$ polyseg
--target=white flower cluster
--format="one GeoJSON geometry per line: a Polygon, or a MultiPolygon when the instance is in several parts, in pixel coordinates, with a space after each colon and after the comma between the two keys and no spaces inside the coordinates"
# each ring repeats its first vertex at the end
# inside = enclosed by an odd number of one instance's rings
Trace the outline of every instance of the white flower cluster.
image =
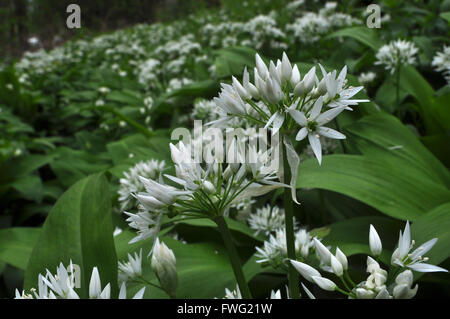
{"type": "MultiPolygon", "coordinates": [[[[299,261],[291,260],[292,264],[301,275],[307,280],[318,285],[321,288],[328,291],[337,291],[346,295],[350,298],[367,299],[389,299],[393,298],[398,299],[403,299],[412,298],[416,295],[418,287],[417,284],[413,289],[413,275],[411,270],[419,272],[447,272],[447,270],[437,266],[425,263],[429,260],[424,255],[433,247],[438,238],[431,239],[410,253],[414,243],[411,239],[409,222],[407,222],[404,231],[400,233],[398,245],[397,249],[392,253],[392,265],[399,267],[402,272],[396,276],[393,284],[388,282],[388,272],[380,267],[379,263],[370,256],[367,257],[367,272],[370,274],[366,280],[356,285],[352,281],[348,272],[348,260],[344,253],[337,247],[335,256],[319,241],[314,239],[315,247],[320,263],[320,268],[325,271],[332,273],[340,278],[346,288],[340,288],[336,283],[329,279],[322,276],[319,271],[307,264],[299,261]]],[[[373,256],[379,256],[382,251],[382,244],[379,235],[371,224],[369,234],[369,244],[371,252],[373,256]]]]}
{"type": "Polygon", "coordinates": [[[336,6],[336,2],[327,2],[324,7],[317,12],[304,12],[301,17],[297,18],[293,23],[286,26],[287,31],[293,34],[294,38],[303,43],[313,43],[318,41],[325,35],[339,28],[347,26],[357,25],[362,23],[360,19],[355,18],[347,14],[339,12],[335,12],[336,6]]]}
{"type": "Polygon", "coordinates": [[[383,65],[387,71],[390,71],[392,75],[399,67],[415,64],[416,60],[416,56],[418,49],[413,43],[405,40],[399,39],[398,40],[392,41],[388,44],[381,47],[377,53],[376,56],[377,61],[374,63],[377,65],[383,65]]]}
{"type": "Polygon", "coordinates": [[[258,208],[255,213],[250,215],[248,219],[248,223],[251,229],[255,230],[255,235],[261,233],[267,236],[276,231],[283,228],[285,223],[285,219],[284,210],[276,206],[267,205],[264,207],[258,208]]]}
{"type": "MultiPolygon", "coordinates": [[[[257,263],[268,264],[277,269],[281,264],[282,266],[287,256],[286,233],[284,228],[280,228],[273,234],[271,234],[268,240],[264,241],[263,247],[256,247],[257,252],[255,256],[258,258],[257,263]]],[[[314,249],[314,241],[318,239],[312,237],[310,233],[304,229],[300,229],[295,232],[295,248],[296,254],[304,261],[314,249]]]]}
{"type": "Polygon", "coordinates": [[[362,85],[365,86],[369,85],[374,81],[376,77],[376,73],[372,72],[367,72],[365,73],[361,73],[358,78],[358,82],[362,85]]]}
{"type": "Polygon", "coordinates": [[[275,181],[277,172],[276,167],[268,166],[267,163],[270,159],[270,153],[258,153],[255,161],[244,161],[245,154],[249,154],[253,152],[242,153],[236,148],[238,158],[242,158],[240,162],[226,165],[217,162],[215,157],[213,162],[205,165],[195,162],[194,152],[180,141],[177,146],[170,144],[172,160],[175,164],[176,176],[164,175],[167,180],[179,185],[179,188],[166,184],[162,178],[157,181],[151,178],[138,177],[143,184],[146,190],[135,195],[140,204],[140,210],[137,214],[127,213],[130,226],[138,230],[138,236],[131,241],[133,242],[153,236],[159,232],[162,213],[177,214],[184,216],[206,217],[223,216],[231,206],[241,203],[245,199],[262,195],[278,187],[287,186],[275,181]]]}
{"type": "Polygon", "coordinates": [[[135,206],[136,202],[134,199],[133,195],[143,191],[144,190],[144,186],[140,178],[141,177],[154,179],[158,179],[165,167],[165,162],[156,160],[150,160],[148,161],[142,161],[138,163],[127,171],[123,173],[124,177],[120,179],[120,186],[118,191],[119,197],[119,201],[121,205],[121,210],[128,208],[132,205],[135,206]]]}
{"type": "Polygon", "coordinates": [[[134,278],[142,276],[142,249],[140,249],[139,254],[135,253],[134,252],[134,256],[128,253],[128,260],[123,262],[121,261],[118,262],[118,277],[119,283],[126,282],[134,278]]]}
{"type": "Polygon", "coordinates": [[[324,125],[330,122],[343,111],[361,102],[368,102],[368,100],[353,100],[352,97],[358,93],[363,87],[347,87],[347,70],[345,66],[337,76],[337,70],[327,73],[321,65],[322,79],[317,78],[315,67],[311,68],[302,78],[296,65],[292,66],[287,56],[283,53],[283,58],[275,63],[271,60],[268,68],[257,53],[256,58],[256,67],[254,71],[254,83],[251,83],[249,73],[245,69],[242,84],[234,77],[232,85],[222,84],[222,90],[219,95],[214,101],[226,115],[218,121],[225,122],[235,117],[245,118],[257,124],[272,128],[273,135],[283,127],[287,131],[300,127],[295,139],[299,141],[307,137],[320,164],[322,155],[320,136],[336,139],[344,139],[344,135],[324,125]]]}
{"type": "Polygon", "coordinates": [[[432,64],[438,72],[442,72],[447,82],[447,85],[450,85],[450,46],[444,46],[443,51],[441,52],[437,52],[433,59],[432,64]]]}
{"type": "MultiPolygon", "coordinates": [[[[57,272],[54,276],[47,268],[45,277],[39,273],[38,280],[38,290],[34,289],[31,289],[31,293],[19,292],[16,288],[16,294],[15,299],[78,299],[80,298],[76,290],[76,278],[73,264],[70,261],[70,265],[66,268],[61,262],[57,268],[57,272]]],[[[89,285],[89,299],[111,299],[111,286],[109,283],[102,289],[100,277],[97,267],[93,267],[89,285]]],[[[127,292],[125,283],[122,283],[118,298],[121,299],[126,299],[127,292]]],[[[142,299],[145,291],[145,287],[136,293],[133,299],[142,299]]]]}

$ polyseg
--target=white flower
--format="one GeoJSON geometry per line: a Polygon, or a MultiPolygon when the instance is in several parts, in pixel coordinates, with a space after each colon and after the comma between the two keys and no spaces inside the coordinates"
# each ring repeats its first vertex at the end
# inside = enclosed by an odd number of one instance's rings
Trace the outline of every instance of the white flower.
{"type": "Polygon", "coordinates": [[[122,210],[130,207],[130,204],[136,205],[136,199],[132,196],[145,190],[144,184],[141,180],[140,177],[148,179],[159,179],[163,170],[165,166],[165,162],[156,160],[150,160],[148,161],[142,161],[138,163],[127,171],[123,173],[123,178],[120,179],[120,186],[118,191],[119,197],[119,201],[121,204],[121,208],[122,210]]]}
{"type": "Polygon", "coordinates": [[[412,270],[405,270],[396,277],[395,282],[396,284],[393,290],[393,297],[396,299],[409,299],[413,298],[416,294],[418,289],[418,285],[417,285],[413,288],[411,288],[411,287],[413,283],[413,275],[411,271],[412,270]]]}
{"type": "Polygon", "coordinates": [[[125,282],[133,278],[138,277],[142,275],[142,250],[141,248],[138,255],[135,251],[134,256],[134,258],[132,255],[128,254],[128,261],[123,262],[119,261],[118,263],[119,279],[120,282],[125,282]]]}
{"type": "Polygon", "coordinates": [[[444,75],[448,85],[450,85],[450,46],[444,46],[443,51],[441,52],[437,52],[433,59],[432,64],[435,68],[435,70],[439,72],[443,72],[444,75]]]}
{"type": "Polygon", "coordinates": [[[231,291],[227,288],[225,288],[225,295],[223,299],[243,299],[238,285],[236,285],[236,289],[232,291],[231,291]]]}
{"type": "Polygon", "coordinates": [[[273,232],[279,229],[284,227],[285,219],[284,210],[283,210],[276,206],[270,207],[272,206],[268,205],[257,209],[256,213],[249,215],[248,222],[250,227],[257,232],[254,234],[262,233],[268,235],[273,232]]]}
{"type": "Polygon", "coordinates": [[[78,296],[74,290],[75,286],[75,275],[73,269],[72,262],[70,262],[69,271],[67,269],[61,262],[57,268],[57,272],[55,276],[46,268],[46,276],[39,275],[38,279],[39,293],[40,298],[47,299],[47,287],[50,288],[57,297],[65,299],[78,299],[78,296]]]}
{"type": "Polygon", "coordinates": [[[110,295],[111,289],[109,282],[102,291],[101,284],[101,282],[99,274],[98,269],[97,267],[94,267],[92,273],[89,286],[89,298],[92,299],[110,299],[110,295]]]}
{"type": "Polygon", "coordinates": [[[338,139],[345,139],[345,135],[333,129],[323,126],[331,121],[345,109],[345,107],[337,107],[329,110],[321,114],[323,99],[321,96],[315,103],[311,111],[305,115],[304,113],[297,110],[291,110],[289,113],[296,122],[303,127],[298,132],[295,139],[298,141],[302,140],[308,136],[310,145],[320,164],[322,160],[322,150],[319,136],[321,135],[329,138],[338,139]]]}
{"type": "Polygon", "coordinates": [[[373,255],[376,256],[380,255],[382,251],[382,244],[379,236],[376,230],[373,226],[374,225],[370,225],[369,237],[369,241],[370,249],[373,255]]]}
{"type": "Polygon", "coordinates": [[[361,73],[358,78],[358,82],[362,85],[368,85],[372,83],[375,79],[376,77],[376,73],[372,72],[368,72],[366,73],[361,73]]]}
{"type": "MultiPolygon", "coordinates": [[[[269,240],[264,241],[263,248],[256,247],[257,252],[256,255],[259,259],[255,262],[260,263],[270,263],[275,269],[284,261],[287,256],[286,237],[285,227],[278,229],[275,233],[270,235],[269,240]]],[[[295,239],[295,247],[296,255],[306,259],[314,245],[313,239],[309,232],[304,229],[297,230],[294,235],[295,239]]]]}
{"type": "Polygon", "coordinates": [[[413,247],[416,241],[411,240],[410,227],[408,220],[405,227],[403,233],[400,231],[398,246],[398,248],[393,252],[391,260],[392,264],[395,265],[408,268],[415,271],[422,272],[449,272],[445,269],[434,265],[424,263],[429,259],[423,256],[434,246],[438,239],[436,238],[430,240],[420,246],[411,253],[409,253],[413,247]]]}
{"type": "Polygon", "coordinates": [[[418,48],[411,42],[405,40],[397,39],[399,40],[392,41],[388,44],[381,47],[376,55],[377,60],[374,64],[380,65],[384,65],[387,70],[393,73],[401,66],[411,65],[415,64],[416,60],[415,56],[418,52],[418,48]]]}
{"type": "Polygon", "coordinates": [[[129,224],[130,227],[136,229],[138,235],[132,239],[129,243],[134,243],[138,241],[153,237],[158,234],[160,228],[162,215],[159,213],[151,212],[145,209],[140,204],[139,208],[139,212],[136,214],[125,212],[123,213],[129,216],[126,220],[129,224]]]}
{"type": "MultiPolygon", "coordinates": [[[[127,294],[126,289],[126,285],[124,281],[121,286],[118,299],[127,299],[126,296],[127,294]]],[[[143,298],[145,291],[146,287],[143,287],[134,295],[132,299],[143,299],[143,298]]]]}
{"type": "Polygon", "coordinates": [[[171,296],[175,296],[176,291],[178,283],[178,279],[176,269],[176,259],[173,251],[168,248],[163,242],[160,243],[157,237],[154,245],[152,257],[151,262],[151,266],[157,277],[160,283],[162,288],[171,296]]]}

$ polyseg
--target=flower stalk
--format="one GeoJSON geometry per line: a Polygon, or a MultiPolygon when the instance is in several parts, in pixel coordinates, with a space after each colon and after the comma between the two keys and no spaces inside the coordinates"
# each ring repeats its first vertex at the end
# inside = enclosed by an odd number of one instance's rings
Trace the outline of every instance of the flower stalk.
{"type": "Polygon", "coordinates": [[[241,262],[235,246],[230,232],[225,220],[223,216],[217,216],[212,219],[217,225],[223,240],[229,256],[235,277],[237,282],[243,298],[247,299],[251,299],[252,297],[251,293],[244,275],[241,262]]]}
{"type": "MultiPolygon", "coordinates": [[[[293,202],[290,189],[284,187],[284,199],[285,217],[286,239],[287,254],[289,259],[296,260],[295,248],[294,227],[293,202]]],[[[291,263],[289,263],[288,275],[289,289],[291,298],[296,299],[300,299],[299,282],[299,278],[298,273],[295,269],[291,263]]],[[[291,173],[287,157],[286,151],[286,147],[283,142],[282,146],[283,152],[283,160],[284,180],[287,181],[291,179],[291,173]]]]}

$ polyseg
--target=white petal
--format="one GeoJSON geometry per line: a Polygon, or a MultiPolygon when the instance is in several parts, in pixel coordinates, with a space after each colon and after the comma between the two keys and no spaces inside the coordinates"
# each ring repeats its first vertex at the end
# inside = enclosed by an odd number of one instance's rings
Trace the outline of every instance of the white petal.
{"type": "Polygon", "coordinates": [[[276,116],[274,120],[273,125],[272,135],[275,135],[279,130],[282,126],[284,122],[285,118],[284,114],[281,114],[277,112],[278,115],[276,116]]]}
{"type": "Polygon", "coordinates": [[[124,281],[121,286],[118,299],[126,299],[126,285],[124,281]]]}
{"type": "Polygon", "coordinates": [[[291,169],[291,179],[290,183],[291,193],[293,201],[297,204],[299,204],[296,197],[296,187],[298,172],[298,168],[300,163],[300,159],[291,142],[288,138],[283,138],[283,141],[286,148],[286,152],[288,163],[291,169]]]}
{"type": "Polygon", "coordinates": [[[97,267],[94,267],[92,273],[89,286],[89,296],[91,299],[100,297],[101,292],[101,285],[99,273],[97,267]]]}
{"type": "Polygon", "coordinates": [[[438,238],[434,238],[430,240],[423,244],[412,252],[411,257],[410,255],[411,260],[414,260],[421,256],[423,257],[435,244],[437,242],[438,238]]]}
{"type": "Polygon", "coordinates": [[[314,134],[308,134],[308,136],[309,142],[316,157],[319,163],[320,165],[322,160],[322,155],[321,144],[318,135],[314,134]]]}
{"type": "Polygon", "coordinates": [[[408,265],[407,268],[409,268],[415,271],[420,272],[447,272],[449,271],[445,269],[434,265],[422,263],[416,263],[414,264],[408,265]]]}
{"type": "Polygon", "coordinates": [[[326,127],[318,127],[316,132],[323,136],[334,139],[345,139],[346,137],[345,135],[333,129],[326,127]]]}
{"type": "Polygon", "coordinates": [[[309,115],[309,118],[312,120],[316,120],[318,117],[322,109],[323,101],[323,96],[320,96],[316,101],[309,115]]]}
{"type": "Polygon", "coordinates": [[[143,298],[145,291],[146,288],[144,287],[138,291],[132,299],[143,299],[143,298]]]}
{"type": "Polygon", "coordinates": [[[343,107],[335,107],[337,108],[333,108],[321,114],[316,118],[316,122],[321,126],[331,121],[343,111],[344,111],[345,108],[343,107]]]}
{"type": "Polygon", "coordinates": [[[315,297],[303,283],[301,283],[301,284],[307,295],[310,299],[316,299],[315,297]]]}
{"type": "Polygon", "coordinates": [[[294,120],[299,124],[302,126],[306,126],[307,124],[307,119],[303,112],[301,112],[297,110],[293,110],[289,111],[289,113],[294,120]]]}
{"type": "Polygon", "coordinates": [[[302,140],[308,135],[308,131],[306,127],[302,127],[304,128],[301,128],[297,134],[295,139],[298,141],[302,140]]]}

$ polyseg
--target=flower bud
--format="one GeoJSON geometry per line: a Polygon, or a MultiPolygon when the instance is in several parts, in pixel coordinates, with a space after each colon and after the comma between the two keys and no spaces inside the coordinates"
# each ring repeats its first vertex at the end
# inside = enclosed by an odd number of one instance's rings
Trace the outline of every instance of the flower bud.
{"type": "Polygon", "coordinates": [[[342,265],[344,270],[347,270],[348,268],[348,262],[347,258],[343,252],[337,247],[336,250],[336,257],[342,265]]]}
{"type": "Polygon", "coordinates": [[[321,276],[319,272],[314,268],[304,263],[292,260],[290,260],[291,263],[298,272],[307,280],[311,282],[314,282],[312,278],[313,277],[319,277],[321,276]]]}
{"type": "Polygon", "coordinates": [[[298,69],[297,65],[294,65],[291,76],[290,81],[290,85],[291,83],[292,88],[295,88],[298,83],[299,83],[301,78],[300,73],[298,69]]]}
{"type": "Polygon", "coordinates": [[[369,238],[370,249],[373,255],[376,256],[380,255],[382,251],[382,244],[379,236],[376,230],[373,226],[374,225],[370,225],[369,238]]]}
{"type": "Polygon", "coordinates": [[[204,191],[205,189],[208,193],[212,194],[215,194],[216,193],[216,189],[213,184],[209,181],[205,180],[205,182],[204,180],[202,184],[204,191]]]}
{"type": "Polygon", "coordinates": [[[324,290],[330,291],[334,291],[336,288],[336,284],[332,281],[326,278],[315,276],[312,277],[312,278],[317,285],[324,290]]]}
{"type": "Polygon", "coordinates": [[[157,237],[153,249],[153,253],[151,261],[151,266],[157,277],[162,287],[171,297],[175,297],[178,281],[176,269],[176,259],[173,253],[164,243],[160,243],[157,237]]]}
{"type": "Polygon", "coordinates": [[[324,246],[320,241],[315,238],[313,239],[314,241],[315,247],[320,259],[324,264],[329,265],[331,260],[331,254],[327,247],[324,246]]]}
{"type": "Polygon", "coordinates": [[[341,277],[343,274],[343,267],[342,265],[336,257],[332,255],[330,255],[331,259],[331,266],[335,275],[339,277],[341,277]]]}

